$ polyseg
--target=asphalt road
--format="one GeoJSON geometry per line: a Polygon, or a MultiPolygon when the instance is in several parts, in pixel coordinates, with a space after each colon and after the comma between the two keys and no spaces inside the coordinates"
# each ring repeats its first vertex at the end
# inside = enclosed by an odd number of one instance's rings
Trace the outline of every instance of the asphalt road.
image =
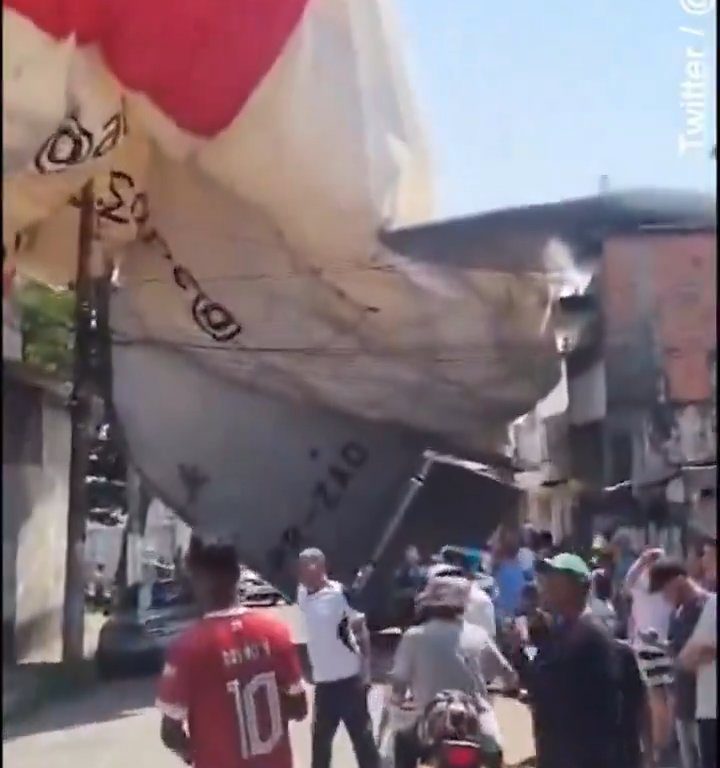
{"type": "MultiPolygon", "coordinates": [[[[98,685],[81,696],[47,706],[32,717],[3,728],[3,763],[9,768],[158,768],[181,768],[182,764],[162,747],[159,740],[159,716],[154,707],[155,680],[150,679],[134,679],[98,685]]],[[[516,764],[533,754],[529,714],[524,706],[515,701],[498,699],[495,704],[503,734],[508,765],[516,764]]],[[[370,693],[369,703],[374,720],[378,722],[385,693],[384,679],[391,662],[393,641],[387,637],[376,638],[373,662],[375,684],[370,693]]],[[[296,768],[310,768],[310,717],[304,722],[290,726],[296,768]]],[[[333,763],[335,768],[352,768],[355,764],[347,734],[341,726],[336,738],[333,763]]],[[[294,607],[270,609],[288,623],[297,643],[304,643],[304,628],[294,607]]]]}
{"type": "MultiPolygon", "coordinates": [[[[80,698],[47,707],[30,719],[3,729],[3,749],[4,765],[8,768],[161,768],[181,768],[182,764],[162,747],[159,740],[159,716],[153,707],[154,683],[151,679],[125,681],[102,685],[80,698]]],[[[532,749],[527,714],[522,706],[512,701],[500,701],[497,706],[506,742],[508,763],[513,764],[530,755],[532,749]]],[[[310,764],[310,729],[309,720],[292,726],[292,742],[296,768],[308,768],[310,764]]],[[[347,735],[341,727],[336,738],[333,765],[337,768],[351,768],[355,765],[347,735]]],[[[381,685],[376,685],[369,696],[374,717],[378,718],[383,694],[381,685]]]]}

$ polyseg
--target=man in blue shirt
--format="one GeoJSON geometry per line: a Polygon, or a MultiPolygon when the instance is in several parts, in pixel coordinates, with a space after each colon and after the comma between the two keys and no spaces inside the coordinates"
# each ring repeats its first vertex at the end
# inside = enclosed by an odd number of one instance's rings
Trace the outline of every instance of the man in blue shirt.
{"type": "Polygon", "coordinates": [[[523,569],[518,556],[520,545],[519,535],[517,531],[501,530],[494,552],[493,574],[497,588],[497,596],[495,602],[497,619],[502,623],[514,618],[518,613],[521,607],[523,590],[528,581],[532,579],[532,574],[523,569]]]}

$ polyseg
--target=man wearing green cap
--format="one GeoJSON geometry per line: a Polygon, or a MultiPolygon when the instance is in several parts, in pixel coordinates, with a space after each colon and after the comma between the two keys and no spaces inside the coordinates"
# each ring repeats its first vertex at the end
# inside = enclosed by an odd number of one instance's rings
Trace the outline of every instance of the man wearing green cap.
{"type": "Polygon", "coordinates": [[[612,638],[587,612],[587,602],[591,573],[585,562],[575,554],[564,552],[551,558],[538,561],[536,565],[541,602],[545,624],[542,632],[534,631],[537,653],[524,671],[533,716],[538,768],[625,768],[619,726],[621,676],[617,652],[612,638]]]}

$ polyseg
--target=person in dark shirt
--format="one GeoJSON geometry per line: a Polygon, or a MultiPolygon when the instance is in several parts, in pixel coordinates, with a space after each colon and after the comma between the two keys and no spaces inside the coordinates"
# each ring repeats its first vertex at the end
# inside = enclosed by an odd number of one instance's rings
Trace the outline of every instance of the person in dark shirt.
{"type": "Polygon", "coordinates": [[[547,530],[539,530],[537,540],[538,546],[536,554],[537,554],[538,558],[547,558],[552,557],[555,553],[555,546],[553,536],[551,532],[547,530]]]}
{"type": "Polygon", "coordinates": [[[619,686],[618,739],[619,755],[617,764],[618,768],[650,768],[655,764],[651,716],[647,688],[642,678],[636,656],[630,644],[617,638],[614,642],[619,668],[619,686]]]}
{"type": "MultiPolygon", "coordinates": [[[[666,598],[677,609],[670,619],[669,638],[671,654],[676,659],[692,635],[708,596],[708,592],[704,589],[689,575],[687,567],[683,563],[669,559],[663,559],[658,561],[650,568],[650,592],[662,592],[666,598]]],[[[674,691],[675,705],[674,709],[676,730],[681,756],[682,768],[698,768],[700,762],[696,716],[696,677],[694,673],[677,666],[675,670],[674,691]]]]}
{"type": "Polygon", "coordinates": [[[702,561],[703,577],[703,586],[710,591],[717,592],[717,542],[715,538],[704,542],[703,547],[702,561]]]}
{"type": "Polygon", "coordinates": [[[426,569],[422,566],[421,557],[417,547],[411,545],[406,550],[404,554],[404,562],[397,570],[395,574],[395,584],[398,589],[420,590],[424,585],[426,577],[426,569]]]}
{"type": "Polygon", "coordinates": [[[406,548],[404,555],[404,563],[395,571],[394,580],[397,621],[401,628],[405,628],[414,622],[415,604],[415,598],[426,582],[427,572],[423,566],[420,553],[416,546],[411,545],[406,548]]]}
{"type": "Polygon", "coordinates": [[[622,682],[618,655],[612,637],[585,611],[591,575],[585,562],[575,554],[562,553],[537,564],[541,600],[547,623],[547,632],[534,632],[538,651],[531,660],[529,656],[521,674],[528,691],[533,719],[538,768],[626,768],[621,762],[621,754],[619,690],[622,682]]]}

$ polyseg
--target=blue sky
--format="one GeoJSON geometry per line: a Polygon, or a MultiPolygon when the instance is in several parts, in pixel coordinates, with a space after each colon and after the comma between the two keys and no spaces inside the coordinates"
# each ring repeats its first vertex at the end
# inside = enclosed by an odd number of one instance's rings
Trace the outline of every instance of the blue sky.
{"type": "Polygon", "coordinates": [[[681,8],[682,1],[698,7],[701,0],[526,0],[397,0],[410,75],[428,134],[437,182],[438,214],[444,216],[596,193],[600,175],[607,174],[612,189],[645,186],[714,190],[715,164],[708,156],[715,137],[715,59],[714,16],[691,16],[681,8]],[[684,126],[681,91],[688,45],[704,50],[707,69],[706,149],[679,154],[678,137],[684,126]],[[704,35],[681,32],[681,25],[704,35]]]}

